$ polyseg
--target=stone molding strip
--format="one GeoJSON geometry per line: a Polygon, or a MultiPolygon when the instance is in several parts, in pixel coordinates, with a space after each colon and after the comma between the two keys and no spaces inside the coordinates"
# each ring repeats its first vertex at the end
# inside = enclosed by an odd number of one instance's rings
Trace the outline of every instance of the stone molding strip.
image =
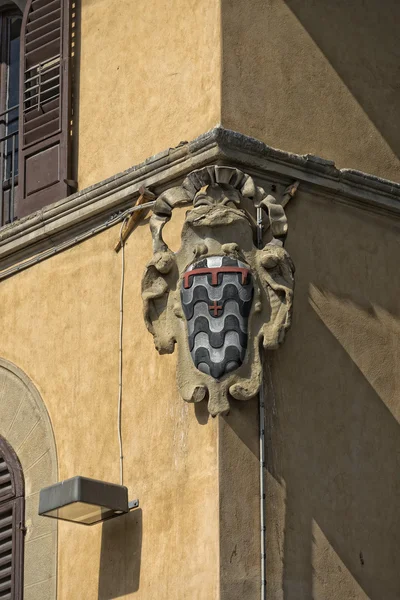
{"type": "Polygon", "coordinates": [[[57,451],[51,421],[45,405],[38,391],[28,376],[12,363],[0,357],[0,435],[5,438],[15,451],[22,466],[25,482],[25,525],[26,529],[24,567],[24,598],[31,600],[57,600],[57,541],[58,529],[56,520],[43,518],[38,515],[39,490],[58,481],[57,451]]]}
{"type": "Polygon", "coordinates": [[[169,187],[180,184],[185,176],[193,170],[212,164],[234,166],[247,172],[262,184],[280,183],[285,186],[297,179],[301,182],[301,190],[331,198],[338,202],[351,204],[362,209],[383,214],[400,215],[400,184],[354,170],[336,168],[334,162],[311,155],[297,155],[274,149],[255,139],[217,126],[193,141],[181,143],[178,147],[166,150],[149,158],[144,162],[106,180],[85,189],[5,227],[0,230],[0,271],[65,242],[70,246],[75,237],[77,244],[82,233],[88,232],[117,213],[128,208],[139,194],[140,186],[145,185],[157,194],[169,187]]]}

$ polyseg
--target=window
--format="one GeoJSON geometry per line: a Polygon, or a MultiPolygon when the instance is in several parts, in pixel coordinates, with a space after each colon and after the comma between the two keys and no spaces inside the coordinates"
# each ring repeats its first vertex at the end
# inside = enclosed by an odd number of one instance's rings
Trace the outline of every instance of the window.
{"type": "Polygon", "coordinates": [[[1,54],[0,103],[0,226],[26,215],[67,196],[73,183],[70,172],[71,105],[70,73],[72,20],[75,16],[75,9],[70,0],[28,0],[22,16],[17,8],[0,13],[1,54]]]}
{"type": "Polygon", "coordinates": [[[18,132],[19,110],[19,79],[20,57],[20,36],[22,16],[18,9],[0,12],[0,51],[1,55],[0,78],[0,213],[0,225],[14,220],[14,203],[17,185],[18,163],[18,132]]]}
{"type": "Polygon", "coordinates": [[[1,600],[22,600],[23,594],[23,566],[24,544],[24,483],[21,465],[15,453],[4,438],[0,437],[0,596],[1,600]]]}

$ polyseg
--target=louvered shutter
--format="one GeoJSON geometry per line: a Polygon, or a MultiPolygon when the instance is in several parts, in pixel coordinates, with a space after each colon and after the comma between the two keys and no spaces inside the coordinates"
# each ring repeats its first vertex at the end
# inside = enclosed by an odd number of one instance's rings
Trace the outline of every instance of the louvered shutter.
{"type": "Polygon", "coordinates": [[[14,495],[14,485],[12,476],[6,463],[2,455],[0,453],[0,501],[4,500],[14,495]]]}
{"type": "Polygon", "coordinates": [[[13,591],[13,584],[12,580],[13,570],[13,551],[14,521],[15,519],[13,502],[0,507],[0,597],[11,600],[13,591]]]}
{"type": "Polygon", "coordinates": [[[22,505],[22,499],[20,498],[0,506],[0,596],[1,600],[19,600],[22,596],[22,564],[20,563],[22,556],[23,532],[21,531],[22,505]]]}
{"type": "Polygon", "coordinates": [[[18,600],[22,599],[23,581],[23,533],[24,511],[23,482],[21,469],[18,460],[11,449],[1,437],[0,440],[0,600],[18,600]]]}
{"type": "Polygon", "coordinates": [[[68,146],[70,115],[69,59],[70,53],[70,0],[28,0],[23,19],[21,35],[21,71],[19,155],[19,192],[16,214],[21,217],[68,195],[69,191],[66,181],[69,177],[69,155],[68,146]]]}

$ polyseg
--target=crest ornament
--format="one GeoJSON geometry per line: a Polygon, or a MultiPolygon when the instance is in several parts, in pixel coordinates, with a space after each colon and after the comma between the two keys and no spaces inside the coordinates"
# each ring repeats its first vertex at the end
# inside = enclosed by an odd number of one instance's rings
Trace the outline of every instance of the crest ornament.
{"type": "Polygon", "coordinates": [[[195,367],[200,371],[209,375],[215,379],[219,379],[227,373],[235,370],[243,363],[247,347],[248,322],[253,298],[254,287],[249,266],[235,258],[228,256],[211,256],[194,263],[183,273],[181,288],[182,309],[186,318],[189,348],[195,367]]]}
{"type": "Polygon", "coordinates": [[[259,390],[262,372],[260,356],[262,349],[275,349],[281,344],[290,325],[294,282],[294,266],[283,245],[288,226],[283,206],[296,190],[297,184],[286,190],[281,202],[256,185],[251,177],[235,168],[214,166],[195,171],[188,175],[181,186],[172,188],[162,193],[154,205],[150,225],[153,241],[153,256],[146,267],[142,282],[142,294],[146,326],[154,338],[155,345],[160,354],[172,353],[176,343],[178,350],[177,375],[178,388],[184,400],[195,403],[207,398],[209,413],[214,416],[228,411],[230,398],[246,400],[255,396],[259,390]],[[181,232],[181,248],[174,254],[163,241],[162,229],[171,218],[174,207],[191,204],[181,232]],[[264,246],[260,234],[260,218],[257,224],[257,209],[264,214],[264,246]]]}

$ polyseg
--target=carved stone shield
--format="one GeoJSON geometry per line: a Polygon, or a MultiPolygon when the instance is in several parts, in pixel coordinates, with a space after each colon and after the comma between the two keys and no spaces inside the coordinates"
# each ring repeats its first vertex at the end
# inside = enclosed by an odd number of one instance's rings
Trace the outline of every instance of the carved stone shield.
{"type": "Polygon", "coordinates": [[[225,256],[211,256],[192,264],[183,275],[181,291],[182,308],[187,321],[189,347],[193,362],[198,370],[218,380],[225,374],[235,370],[243,363],[247,347],[248,331],[248,320],[253,299],[254,289],[253,280],[249,266],[233,257],[225,256]]]}

